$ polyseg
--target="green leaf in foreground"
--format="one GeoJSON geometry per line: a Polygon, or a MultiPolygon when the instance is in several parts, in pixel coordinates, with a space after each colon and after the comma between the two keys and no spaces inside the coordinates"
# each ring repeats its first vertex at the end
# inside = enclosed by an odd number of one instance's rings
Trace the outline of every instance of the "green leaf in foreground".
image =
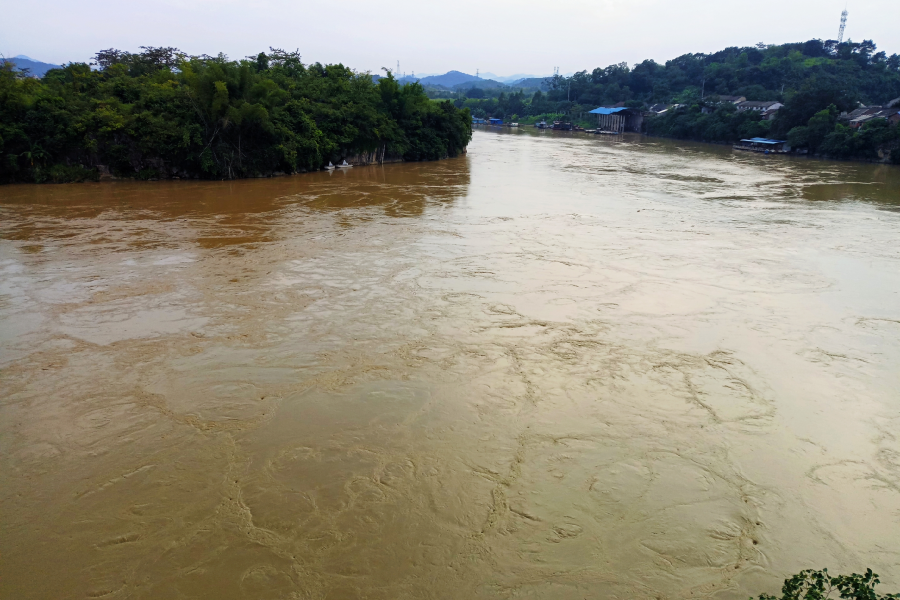
{"type": "Polygon", "coordinates": [[[759,594],[758,600],[819,600],[832,599],[867,600],[877,600],[900,599],[900,594],[878,594],[875,590],[876,585],[880,583],[878,575],[868,568],[864,574],[858,574],[831,576],[827,569],[817,570],[807,569],[785,580],[780,597],[766,594],[759,594]]]}

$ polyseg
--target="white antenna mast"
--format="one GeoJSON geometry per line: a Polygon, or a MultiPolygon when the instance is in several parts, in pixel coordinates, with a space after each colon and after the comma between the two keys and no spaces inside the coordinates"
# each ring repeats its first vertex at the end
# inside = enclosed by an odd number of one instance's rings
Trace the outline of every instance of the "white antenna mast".
{"type": "Polygon", "coordinates": [[[841,15],[841,19],[838,37],[838,44],[842,43],[848,14],[846,6],[841,15]]]}

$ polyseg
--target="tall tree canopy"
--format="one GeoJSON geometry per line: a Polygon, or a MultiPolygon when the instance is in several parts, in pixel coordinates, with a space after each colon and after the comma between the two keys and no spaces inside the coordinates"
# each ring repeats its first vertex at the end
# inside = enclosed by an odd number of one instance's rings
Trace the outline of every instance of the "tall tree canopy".
{"type": "Polygon", "coordinates": [[[390,74],[375,84],[369,74],[359,74],[341,65],[303,64],[298,53],[274,49],[239,62],[220,56],[188,56],[173,48],[143,47],[139,54],[110,49],[99,51],[91,65],[74,63],[47,73],[41,80],[21,76],[7,62],[0,66],[0,181],[65,181],[94,177],[100,164],[119,176],[233,178],[320,168],[326,162],[359,153],[376,151],[408,160],[428,160],[459,155],[471,139],[471,121],[468,111],[455,108],[451,102],[431,102],[420,85],[399,86],[390,74]]]}

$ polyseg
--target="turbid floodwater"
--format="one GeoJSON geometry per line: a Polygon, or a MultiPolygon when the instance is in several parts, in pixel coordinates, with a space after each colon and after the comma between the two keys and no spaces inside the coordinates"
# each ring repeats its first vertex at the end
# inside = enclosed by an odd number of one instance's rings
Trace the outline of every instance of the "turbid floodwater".
{"type": "Polygon", "coordinates": [[[760,156],[727,148],[636,137],[614,139],[524,130],[511,133],[476,131],[467,156],[438,162],[363,167],[341,172],[230,182],[134,182],[0,187],[0,597],[12,599],[474,599],[739,598],[780,589],[782,578],[807,567],[847,573],[873,567],[889,592],[900,591],[900,167],[760,156]]]}

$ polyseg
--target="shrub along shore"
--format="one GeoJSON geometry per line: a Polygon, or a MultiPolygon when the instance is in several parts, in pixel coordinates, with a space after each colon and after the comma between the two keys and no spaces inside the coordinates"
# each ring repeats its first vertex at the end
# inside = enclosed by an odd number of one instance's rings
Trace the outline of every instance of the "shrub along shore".
{"type": "Polygon", "coordinates": [[[457,109],[451,102],[430,100],[419,84],[401,86],[389,73],[376,83],[368,73],[358,73],[342,65],[302,64],[300,54],[275,49],[244,60],[230,60],[224,56],[187,56],[176,49],[147,47],[135,54],[111,49],[98,52],[92,64],[74,63],[47,72],[41,80],[13,70],[12,63],[0,63],[0,182],[66,182],[98,179],[101,173],[143,179],[179,177],[186,178],[228,179],[317,170],[329,162],[362,155],[372,160],[433,160],[462,154],[471,138],[471,119],[468,109],[457,109]]]}

